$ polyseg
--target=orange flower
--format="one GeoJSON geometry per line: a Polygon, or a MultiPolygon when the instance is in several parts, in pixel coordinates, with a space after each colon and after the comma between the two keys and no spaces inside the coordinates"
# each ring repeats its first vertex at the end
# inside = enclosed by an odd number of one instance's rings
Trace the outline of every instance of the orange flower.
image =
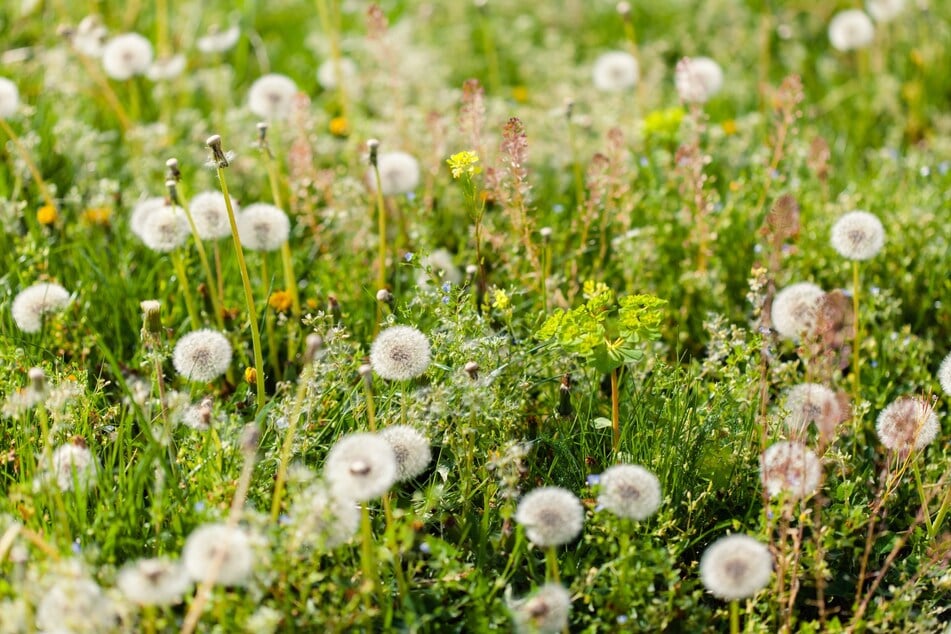
{"type": "Polygon", "coordinates": [[[280,290],[271,294],[268,301],[269,306],[277,312],[285,313],[290,309],[292,302],[290,293],[280,290]]]}
{"type": "Polygon", "coordinates": [[[108,226],[111,220],[112,210],[107,207],[92,207],[83,211],[81,218],[84,223],[91,225],[108,226]]]}
{"type": "Polygon", "coordinates": [[[37,219],[40,224],[48,226],[54,224],[58,218],[58,214],[56,208],[51,205],[43,205],[37,212],[37,219]]]}
{"type": "Polygon", "coordinates": [[[344,137],[349,134],[349,125],[348,120],[344,117],[333,117],[329,123],[329,130],[334,136],[344,137]]]}

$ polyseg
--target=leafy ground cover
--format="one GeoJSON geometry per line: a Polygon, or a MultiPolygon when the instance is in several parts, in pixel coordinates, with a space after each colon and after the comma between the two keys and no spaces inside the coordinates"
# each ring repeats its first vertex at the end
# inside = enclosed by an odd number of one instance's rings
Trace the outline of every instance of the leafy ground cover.
{"type": "Polygon", "coordinates": [[[937,0],[845,2],[484,2],[67,2],[39,0],[0,6],[0,363],[0,479],[0,632],[558,631],[937,632],[948,631],[951,545],[947,400],[951,394],[949,236],[951,141],[951,5],[937,0]]]}

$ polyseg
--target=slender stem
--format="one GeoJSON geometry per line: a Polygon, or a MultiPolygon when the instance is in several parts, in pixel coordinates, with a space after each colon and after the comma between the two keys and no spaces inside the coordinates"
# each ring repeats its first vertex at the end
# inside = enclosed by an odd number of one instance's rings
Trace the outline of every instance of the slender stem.
{"type": "Polygon", "coordinates": [[[177,185],[180,199],[178,204],[183,209],[194,239],[199,258],[205,277],[215,315],[215,320],[220,330],[224,330],[222,301],[217,289],[216,284],[202,239],[199,234],[192,215],[188,206],[185,202],[185,195],[183,191],[182,185],[179,181],[177,185]]]}
{"type": "Polygon", "coordinates": [[[369,376],[363,378],[366,402],[366,407],[368,423],[368,427],[371,432],[376,432],[376,425],[375,406],[371,382],[369,376]]]}
{"type": "MultiPolygon", "coordinates": [[[[386,288],[386,261],[387,249],[386,226],[386,212],[382,189],[382,183],[378,165],[374,163],[373,168],[376,187],[376,199],[378,215],[379,248],[378,259],[377,290],[386,288]]],[[[378,332],[380,322],[382,315],[382,308],[377,301],[377,317],[374,329],[374,335],[378,332]]]]}
{"type": "Polygon", "coordinates": [[[619,393],[618,368],[613,368],[610,375],[611,387],[612,421],[613,437],[613,451],[616,455],[619,449],[620,441],[619,410],[619,393]]]}
{"type": "Polygon", "coordinates": [[[918,464],[917,456],[911,456],[911,465],[917,489],[921,502],[921,510],[927,529],[929,536],[933,534],[934,530],[929,508],[928,501],[923,485],[918,464]]]}
{"type": "Polygon", "coordinates": [[[730,634],[739,634],[740,631],[739,626],[739,604],[738,600],[732,600],[730,603],[730,634]]]}
{"type": "Polygon", "coordinates": [[[858,260],[853,260],[852,264],[853,290],[853,358],[851,378],[852,378],[852,393],[853,402],[857,407],[859,403],[860,393],[860,364],[861,328],[859,308],[860,285],[859,276],[859,264],[858,260]]]}
{"type": "Polygon", "coordinates": [[[951,487],[946,492],[939,508],[928,535],[929,540],[933,539],[942,525],[945,517],[951,505],[951,487]]]}
{"type": "Polygon", "coordinates": [[[87,72],[92,78],[99,89],[99,94],[102,95],[113,111],[120,125],[121,130],[124,134],[131,126],[131,122],[129,117],[109,82],[94,61],[79,52],[77,56],[87,72]]]}
{"type": "Polygon", "coordinates": [[[169,255],[177,276],[179,279],[181,290],[184,296],[187,310],[194,329],[201,329],[201,321],[197,311],[188,281],[187,273],[182,254],[177,248],[169,255]]]}
{"type": "Polygon", "coordinates": [[[348,114],[348,101],[341,60],[342,56],[340,45],[340,14],[339,9],[334,1],[334,9],[331,17],[331,11],[327,4],[327,0],[317,0],[317,9],[322,28],[328,36],[336,83],[336,88],[339,104],[340,116],[347,120],[348,114]]]}
{"type": "Polygon", "coordinates": [[[556,550],[554,546],[550,546],[546,548],[546,580],[557,582],[560,582],[560,578],[559,567],[556,550]]]}
{"type": "MultiPolygon", "coordinates": [[[[274,327],[274,314],[272,310],[269,310],[269,303],[266,301],[264,309],[265,330],[269,348],[268,353],[268,357],[272,370],[275,374],[277,380],[281,380],[281,372],[278,360],[278,349],[274,327]]],[[[268,257],[267,252],[261,252],[261,263],[262,285],[265,297],[269,299],[273,290],[268,271],[267,261],[268,257]]]]}
{"type": "Polygon", "coordinates": [[[369,508],[365,503],[361,508],[361,565],[365,587],[363,591],[365,601],[364,603],[368,610],[371,606],[372,597],[376,594],[376,577],[373,544],[372,526],[369,508]]]}
{"type": "Polygon", "coordinates": [[[265,403],[264,366],[258,322],[250,280],[244,255],[237,227],[233,208],[227,186],[223,168],[219,165],[216,170],[219,182],[224,198],[231,228],[234,247],[244,288],[246,303],[248,309],[256,374],[257,402],[257,411],[261,410],[265,403]]]}
{"type": "MultiPolygon", "coordinates": [[[[280,246],[286,290],[291,296],[293,314],[296,318],[301,312],[301,308],[297,283],[293,268],[293,263],[289,245],[286,241],[280,246]]],[[[264,158],[274,205],[280,209],[284,210],[280,186],[278,164],[269,148],[261,147],[264,158]]]]}
{"type": "Polygon", "coordinates": [[[271,522],[276,522],[279,517],[283,493],[287,475],[287,469],[293,446],[293,442],[300,419],[303,405],[306,395],[306,391],[310,375],[309,370],[310,366],[306,367],[299,378],[291,415],[281,449],[271,508],[271,522]]]}
{"type": "Polygon", "coordinates": [[[13,143],[33,178],[44,200],[46,205],[56,209],[55,202],[41,174],[33,160],[30,154],[23,145],[19,137],[12,129],[4,118],[0,117],[0,126],[13,143]]]}
{"type": "Polygon", "coordinates": [[[488,74],[489,85],[493,94],[497,96],[499,95],[501,88],[500,68],[498,54],[494,41],[491,22],[487,15],[488,7],[484,4],[479,11],[481,17],[480,24],[482,35],[482,41],[488,74]]]}

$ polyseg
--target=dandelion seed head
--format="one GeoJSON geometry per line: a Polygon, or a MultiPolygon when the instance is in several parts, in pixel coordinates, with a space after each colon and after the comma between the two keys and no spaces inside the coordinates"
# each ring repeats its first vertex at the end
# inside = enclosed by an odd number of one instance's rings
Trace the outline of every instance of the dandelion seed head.
{"type": "MultiPolygon", "coordinates": [[[[331,58],[324,61],[319,67],[317,71],[317,80],[325,90],[333,90],[338,86],[337,67],[335,60],[331,58]]],[[[349,85],[358,74],[358,70],[354,61],[348,58],[340,58],[339,63],[340,73],[345,83],[349,85]]]]}
{"type": "MultiPolygon", "coordinates": [[[[195,194],[189,202],[189,209],[199,236],[204,240],[217,240],[231,235],[231,229],[226,204],[222,193],[214,191],[206,191],[195,194]]],[[[232,209],[237,215],[238,207],[232,198],[232,209]]]]}
{"type": "Polygon", "coordinates": [[[41,331],[44,316],[63,310],[69,304],[70,296],[68,291],[57,283],[38,283],[28,287],[17,294],[11,306],[11,314],[17,326],[24,332],[35,333],[41,331]]]}
{"type": "Polygon", "coordinates": [[[722,88],[724,76],[722,69],[718,63],[709,57],[696,57],[694,58],[684,58],[677,64],[675,72],[675,86],[681,100],[687,103],[705,103],[722,88]]]}
{"type": "Polygon", "coordinates": [[[72,490],[75,485],[83,489],[94,486],[98,470],[96,458],[88,448],[83,440],[74,440],[58,447],[53,453],[52,459],[53,467],[53,477],[56,484],[61,490],[66,491],[72,490]]]}
{"type": "Polygon", "coordinates": [[[817,490],[821,477],[821,465],[816,455],[801,442],[777,442],[766,449],[760,457],[760,469],[762,485],[770,497],[776,497],[784,492],[789,500],[797,500],[812,494],[817,490]]]}
{"type": "Polygon", "coordinates": [[[389,443],[393,451],[397,467],[397,481],[404,481],[415,477],[423,472],[429,464],[432,458],[431,449],[428,439],[416,429],[407,425],[396,425],[385,428],[380,432],[380,436],[389,443]]]}
{"type": "Polygon", "coordinates": [[[102,51],[102,62],[104,71],[110,78],[122,81],[137,75],[145,74],[153,60],[153,48],[149,40],[137,33],[126,33],[111,38],[105,45],[102,51]]]}
{"type": "Polygon", "coordinates": [[[163,206],[153,208],[142,221],[139,237],[146,246],[157,253],[167,253],[183,245],[189,236],[189,228],[186,217],[181,208],[163,204],[163,206]]]}
{"type": "Polygon", "coordinates": [[[866,10],[876,22],[882,23],[892,21],[905,10],[906,0],[866,0],[866,10]]]}
{"type": "Polygon", "coordinates": [[[951,353],[949,353],[940,364],[937,376],[940,385],[946,395],[951,396],[951,353]]]}
{"type": "Polygon", "coordinates": [[[118,617],[115,604],[93,580],[83,575],[65,575],[57,578],[53,583],[42,595],[36,608],[35,627],[37,631],[52,633],[55,632],[88,633],[111,632],[115,630],[118,617]]]}
{"type": "Polygon", "coordinates": [[[904,452],[923,449],[935,439],[940,429],[939,419],[929,401],[922,397],[900,397],[889,404],[877,417],[876,432],[883,445],[890,450],[904,452]]]}
{"type": "Polygon", "coordinates": [[[595,60],[592,71],[593,83],[598,90],[605,92],[621,92],[634,87],[639,80],[639,66],[635,57],[629,53],[622,51],[610,51],[601,55],[595,60]]]}
{"type": "MultiPolygon", "coordinates": [[[[408,153],[402,152],[386,152],[378,154],[377,163],[380,175],[381,189],[384,196],[410,193],[418,187],[420,180],[420,169],[418,161],[408,153]]],[[[376,176],[372,167],[366,172],[366,179],[372,191],[376,192],[376,176]]]]}
{"type": "Polygon", "coordinates": [[[556,634],[567,628],[571,607],[571,595],[562,585],[555,583],[547,583],[541,587],[529,597],[513,603],[509,606],[516,632],[520,634],[556,634]]]}
{"type": "Polygon", "coordinates": [[[273,205],[262,203],[257,203],[247,206],[235,219],[243,246],[248,249],[262,251],[273,251],[279,249],[283,243],[287,241],[290,233],[290,221],[285,212],[273,205]]]}
{"type": "Polygon", "coordinates": [[[227,338],[219,332],[209,329],[202,329],[187,334],[180,338],[175,346],[172,357],[173,365],[176,371],[188,380],[199,382],[208,382],[224,374],[230,366],[232,357],[232,348],[227,338]]]}
{"type": "Polygon", "coordinates": [[[527,538],[536,545],[542,547],[562,545],[575,539],[582,530],[584,519],[584,510],[578,498],[572,492],[560,487],[549,486],[535,489],[528,493],[520,500],[514,517],[515,521],[524,526],[527,538]]]}
{"type": "Polygon", "coordinates": [[[388,328],[380,332],[370,348],[370,363],[373,370],[382,378],[388,380],[408,380],[422,375],[430,365],[431,358],[430,343],[426,336],[416,328],[404,325],[396,325],[388,328]]]}
{"type": "Polygon", "coordinates": [[[396,458],[390,444],[378,434],[364,433],[355,433],[344,437],[337,441],[330,451],[325,462],[324,475],[334,495],[342,499],[360,502],[369,500],[380,496],[388,490],[396,480],[398,469],[396,458]]]}
{"type": "Polygon", "coordinates": [[[224,30],[219,30],[217,26],[212,26],[205,35],[198,38],[196,42],[196,46],[200,52],[208,54],[224,52],[231,49],[237,42],[240,37],[240,28],[236,25],[224,30]]]}
{"type": "Polygon", "coordinates": [[[778,292],[774,298],[771,310],[771,317],[774,329],[783,337],[787,339],[796,340],[804,334],[808,335],[814,333],[820,306],[824,293],[822,289],[813,283],[803,282],[790,285],[778,292]]]}
{"type": "Polygon", "coordinates": [[[851,260],[867,260],[878,254],[884,246],[885,236],[883,225],[876,216],[865,211],[852,211],[841,216],[833,226],[831,234],[831,243],[834,249],[842,256],[851,260]]]}
{"type": "Polygon", "coordinates": [[[251,575],[254,561],[254,556],[249,537],[241,528],[218,523],[202,525],[194,530],[186,540],[182,554],[182,560],[186,572],[191,579],[197,582],[203,582],[217,560],[221,559],[219,572],[215,579],[215,583],[228,586],[245,584],[251,575]]]}
{"type": "Polygon", "coordinates": [[[164,558],[149,558],[130,562],[117,574],[116,585],[129,601],[139,605],[147,605],[166,606],[180,603],[193,582],[180,563],[164,558]]]}
{"type": "Polygon", "coordinates": [[[85,17],[80,21],[72,35],[71,44],[80,54],[93,58],[100,58],[103,54],[104,47],[108,34],[108,29],[103,25],[98,15],[90,15],[85,17]]]}
{"type": "Polygon", "coordinates": [[[828,27],[828,35],[831,45],[839,51],[848,51],[866,47],[871,44],[874,38],[874,25],[866,13],[858,9],[850,9],[841,11],[833,16],[828,27]]]}
{"type": "Polygon", "coordinates": [[[618,516],[638,520],[646,519],[655,513],[662,503],[662,495],[659,479],[652,473],[639,465],[619,464],[609,468],[602,473],[599,480],[600,486],[598,504],[618,516]]]}
{"type": "Polygon", "coordinates": [[[784,422],[789,431],[798,436],[803,434],[809,423],[815,424],[821,437],[829,441],[834,436],[836,425],[847,417],[847,412],[843,412],[843,406],[837,393],[833,390],[823,385],[814,383],[803,383],[792,387],[787,391],[785,407],[787,414],[784,422]]]}
{"type": "Polygon", "coordinates": [[[130,229],[137,237],[142,238],[143,230],[146,219],[156,210],[169,205],[164,197],[150,197],[141,200],[133,206],[129,219],[129,223],[130,229]]]}
{"type": "Polygon", "coordinates": [[[172,80],[180,76],[185,69],[187,64],[185,56],[181,54],[178,54],[158,59],[150,65],[145,74],[148,79],[155,82],[172,80]]]}
{"type": "Polygon", "coordinates": [[[272,73],[263,76],[254,81],[249,90],[248,99],[248,106],[251,112],[267,121],[282,120],[288,118],[292,110],[294,97],[299,93],[296,83],[285,75],[272,73]]]}
{"type": "Polygon", "coordinates": [[[291,507],[289,521],[297,543],[301,545],[316,548],[317,550],[332,549],[347,542],[358,530],[360,519],[359,506],[351,500],[335,495],[325,483],[319,483],[304,490],[297,498],[291,507]]]}
{"type": "Polygon", "coordinates": [[[702,583],[714,596],[724,600],[737,600],[752,596],[768,584],[772,573],[772,557],[766,545],[747,535],[737,534],[721,538],[708,547],[701,558],[699,569],[702,583]]]}
{"type": "Polygon", "coordinates": [[[0,77],[0,118],[7,119],[13,117],[16,113],[19,107],[20,101],[18,87],[14,82],[4,77],[0,77]]]}

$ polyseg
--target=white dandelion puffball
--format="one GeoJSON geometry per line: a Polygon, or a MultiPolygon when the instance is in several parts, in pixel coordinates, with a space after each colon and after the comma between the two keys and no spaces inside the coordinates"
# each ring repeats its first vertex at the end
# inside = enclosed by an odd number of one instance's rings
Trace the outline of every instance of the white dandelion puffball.
{"type": "Polygon", "coordinates": [[[536,545],[542,547],[562,545],[575,539],[582,530],[584,521],[584,509],[580,501],[572,492],[560,487],[550,486],[533,489],[520,500],[514,517],[515,521],[525,527],[527,538],[536,545]]]}
{"type": "Polygon", "coordinates": [[[785,408],[787,412],[785,419],[786,428],[795,435],[802,435],[810,422],[815,424],[821,437],[829,440],[834,434],[836,425],[847,417],[847,412],[842,412],[843,408],[835,391],[823,385],[814,383],[804,383],[792,387],[787,391],[785,408]]]}
{"type": "Polygon", "coordinates": [[[142,238],[145,221],[155,210],[169,206],[165,198],[161,197],[151,197],[140,200],[133,207],[129,219],[129,223],[130,229],[137,237],[142,238]]]}
{"type": "Polygon", "coordinates": [[[397,481],[404,481],[415,477],[423,472],[429,464],[432,458],[431,450],[429,442],[425,436],[414,428],[407,425],[395,425],[383,429],[379,435],[391,445],[397,465],[397,481]]]}
{"type": "Polygon", "coordinates": [[[37,631],[47,633],[95,633],[116,631],[118,613],[114,603],[93,580],[83,576],[74,576],[68,575],[57,579],[47,591],[43,592],[36,607],[35,628],[23,631],[37,631]]]}
{"type": "Polygon", "coordinates": [[[189,380],[199,382],[208,382],[222,375],[228,370],[232,357],[232,347],[228,340],[223,334],[211,329],[202,329],[184,335],[176,344],[172,356],[173,366],[178,373],[189,380]]]}
{"type": "Polygon", "coordinates": [[[0,118],[7,119],[15,115],[19,107],[20,100],[18,88],[16,84],[7,78],[0,77],[0,118]]]}
{"type": "Polygon", "coordinates": [[[311,546],[319,550],[332,549],[347,542],[358,530],[360,519],[359,506],[351,500],[335,495],[325,484],[321,483],[310,487],[301,493],[290,508],[289,515],[289,525],[294,532],[295,540],[298,544],[311,546]]]}
{"type": "Polygon", "coordinates": [[[920,397],[900,397],[889,404],[878,416],[876,427],[877,434],[884,447],[894,451],[910,451],[914,449],[922,449],[935,439],[940,429],[939,419],[927,399],[920,397]]]}
{"type": "Polygon", "coordinates": [[[390,444],[378,434],[366,433],[353,433],[338,440],[328,454],[324,468],[324,475],[334,494],[340,498],[362,502],[381,496],[395,483],[398,471],[396,458],[390,444]]]}
{"type": "Polygon", "coordinates": [[[571,607],[571,595],[562,585],[555,583],[546,583],[530,596],[509,606],[517,634],[557,634],[567,628],[571,607]]]}
{"type": "Polygon", "coordinates": [[[622,51],[612,51],[603,54],[597,58],[593,66],[592,73],[593,83],[598,90],[605,92],[620,92],[634,87],[639,79],[639,66],[635,57],[629,53],[622,51]]]}
{"type": "Polygon", "coordinates": [[[283,243],[287,241],[290,233],[290,222],[286,213],[277,207],[266,203],[256,203],[245,208],[236,218],[239,236],[244,247],[248,249],[262,251],[273,251],[279,249],[283,243]]]}
{"type": "Polygon", "coordinates": [[[891,21],[905,10],[905,0],[866,0],[866,10],[876,22],[882,23],[891,21]]]}
{"type": "MultiPolygon", "coordinates": [[[[223,238],[231,235],[231,226],[225,201],[222,193],[215,191],[206,191],[194,195],[189,203],[189,210],[199,237],[204,240],[214,240],[223,238]]],[[[232,210],[238,214],[238,207],[232,198],[232,210]]]]}
{"type": "Polygon", "coordinates": [[[174,79],[182,74],[186,67],[186,57],[180,53],[172,56],[158,59],[150,65],[146,72],[146,77],[152,81],[166,81],[174,79]]]}
{"type": "Polygon", "coordinates": [[[153,48],[149,40],[137,33],[126,33],[112,38],[105,45],[102,51],[102,62],[105,73],[111,78],[118,80],[126,80],[136,75],[144,74],[149,68],[153,60],[153,48]]]}
{"type": "Polygon", "coordinates": [[[97,58],[102,56],[105,43],[108,36],[108,29],[103,25],[98,15],[89,15],[82,19],[76,28],[71,41],[73,46],[79,53],[88,57],[97,58]]]}
{"type": "Polygon", "coordinates": [[[802,443],[784,441],[773,444],[764,451],[760,458],[760,471],[762,484],[769,497],[776,497],[784,492],[790,500],[797,500],[811,495],[818,488],[821,477],[821,465],[816,455],[802,443]]]}
{"type": "Polygon", "coordinates": [[[197,39],[196,46],[201,53],[215,53],[224,52],[231,49],[237,42],[240,37],[240,28],[237,26],[232,26],[222,32],[214,25],[205,35],[197,39]]]}
{"type": "MultiPolygon", "coordinates": [[[[404,152],[387,152],[379,154],[377,161],[380,176],[381,188],[383,195],[387,196],[410,193],[416,189],[420,181],[420,169],[418,161],[412,156],[404,152]]],[[[376,192],[376,176],[372,165],[365,174],[371,191],[376,192]]]]}
{"type": "Polygon", "coordinates": [[[139,236],[143,243],[152,250],[159,253],[167,253],[181,246],[187,239],[190,231],[185,214],[181,208],[168,205],[152,208],[141,224],[141,232],[139,236]]]}
{"type": "Polygon", "coordinates": [[[597,503],[618,516],[638,520],[646,519],[655,513],[662,503],[662,495],[659,479],[652,473],[639,465],[619,464],[606,469],[600,476],[600,490],[597,503]]]}
{"type": "Polygon", "coordinates": [[[97,474],[97,461],[95,457],[82,440],[62,444],[53,453],[52,460],[54,472],[53,476],[58,487],[64,491],[70,491],[75,486],[84,489],[94,485],[97,474]]]}
{"type": "Polygon", "coordinates": [[[767,546],[748,535],[738,534],[721,538],[707,548],[702,557],[699,566],[701,581],[710,593],[723,600],[737,600],[752,596],[768,584],[772,573],[772,557],[767,546]]]}
{"type": "Polygon", "coordinates": [[[296,83],[287,76],[279,74],[267,74],[254,81],[249,90],[248,97],[248,107],[252,113],[269,121],[286,119],[290,115],[294,98],[298,91],[296,83]]]}
{"type": "Polygon", "coordinates": [[[951,352],[944,359],[939,367],[938,373],[937,375],[939,383],[946,395],[951,396],[951,352]]]}
{"type": "Polygon", "coordinates": [[[871,44],[874,37],[874,25],[866,13],[858,9],[851,9],[838,12],[831,20],[828,27],[828,35],[831,45],[839,51],[848,51],[866,47],[871,44]]]}
{"type": "Polygon", "coordinates": [[[192,581],[181,564],[164,558],[139,559],[126,565],[117,575],[116,585],[126,598],[135,604],[163,606],[173,605],[181,602],[184,595],[192,585],[192,581]]]}
{"type": "MultiPolygon", "coordinates": [[[[442,274],[442,279],[453,284],[459,284],[462,280],[462,274],[458,267],[454,263],[452,254],[447,250],[443,248],[438,248],[421,260],[422,266],[431,268],[433,272],[442,274]]],[[[426,286],[430,279],[425,270],[421,270],[417,282],[418,286],[426,286]]]]}
{"type": "MultiPolygon", "coordinates": [[[[335,89],[339,83],[337,75],[337,62],[332,58],[324,61],[319,67],[317,71],[317,79],[323,88],[329,90],[335,89]]],[[[339,58],[339,65],[340,73],[343,79],[344,83],[349,84],[357,76],[358,72],[356,64],[350,58],[339,58]]]]}
{"type": "Polygon", "coordinates": [[[25,333],[35,333],[41,330],[44,316],[51,313],[60,312],[68,305],[70,298],[69,292],[59,284],[51,283],[36,283],[19,292],[14,299],[11,309],[12,316],[16,324],[25,333]]]}
{"type": "Polygon", "coordinates": [[[675,86],[681,100],[687,103],[705,103],[722,88],[724,77],[722,69],[718,63],[709,57],[696,57],[694,58],[684,58],[677,64],[675,72],[675,86]]]}
{"type": "Polygon", "coordinates": [[[218,573],[214,579],[215,583],[228,586],[245,584],[252,571],[254,556],[249,537],[242,529],[224,524],[206,524],[195,529],[186,540],[182,554],[182,560],[186,571],[190,578],[196,582],[203,582],[213,567],[218,567],[218,573]]]}
{"type": "Polygon", "coordinates": [[[840,217],[832,227],[831,236],[831,243],[834,249],[842,256],[851,260],[867,260],[878,254],[884,246],[885,240],[884,228],[877,216],[868,212],[859,210],[847,213],[840,217]]]}
{"type": "Polygon", "coordinates": [[[825,293],[821,288],[814,284],[807,282],[803,282],[787,286],[777,293],[773,300],[771,311],[771,318],[774,328],[783,338],[796,340],[804,334],[808,335],[814,333],[820,305],[825,293]]]}
{"type": "Polygon", "coordinates": [[[371,347],[369,359],[373,371],[382,378],[388,380],[408,380],[422,375],[430,365],[431,358],[430,343],[426,336],[416,328],[404,325],[398,325],[387,328],[379,333],[371,347]]]}

